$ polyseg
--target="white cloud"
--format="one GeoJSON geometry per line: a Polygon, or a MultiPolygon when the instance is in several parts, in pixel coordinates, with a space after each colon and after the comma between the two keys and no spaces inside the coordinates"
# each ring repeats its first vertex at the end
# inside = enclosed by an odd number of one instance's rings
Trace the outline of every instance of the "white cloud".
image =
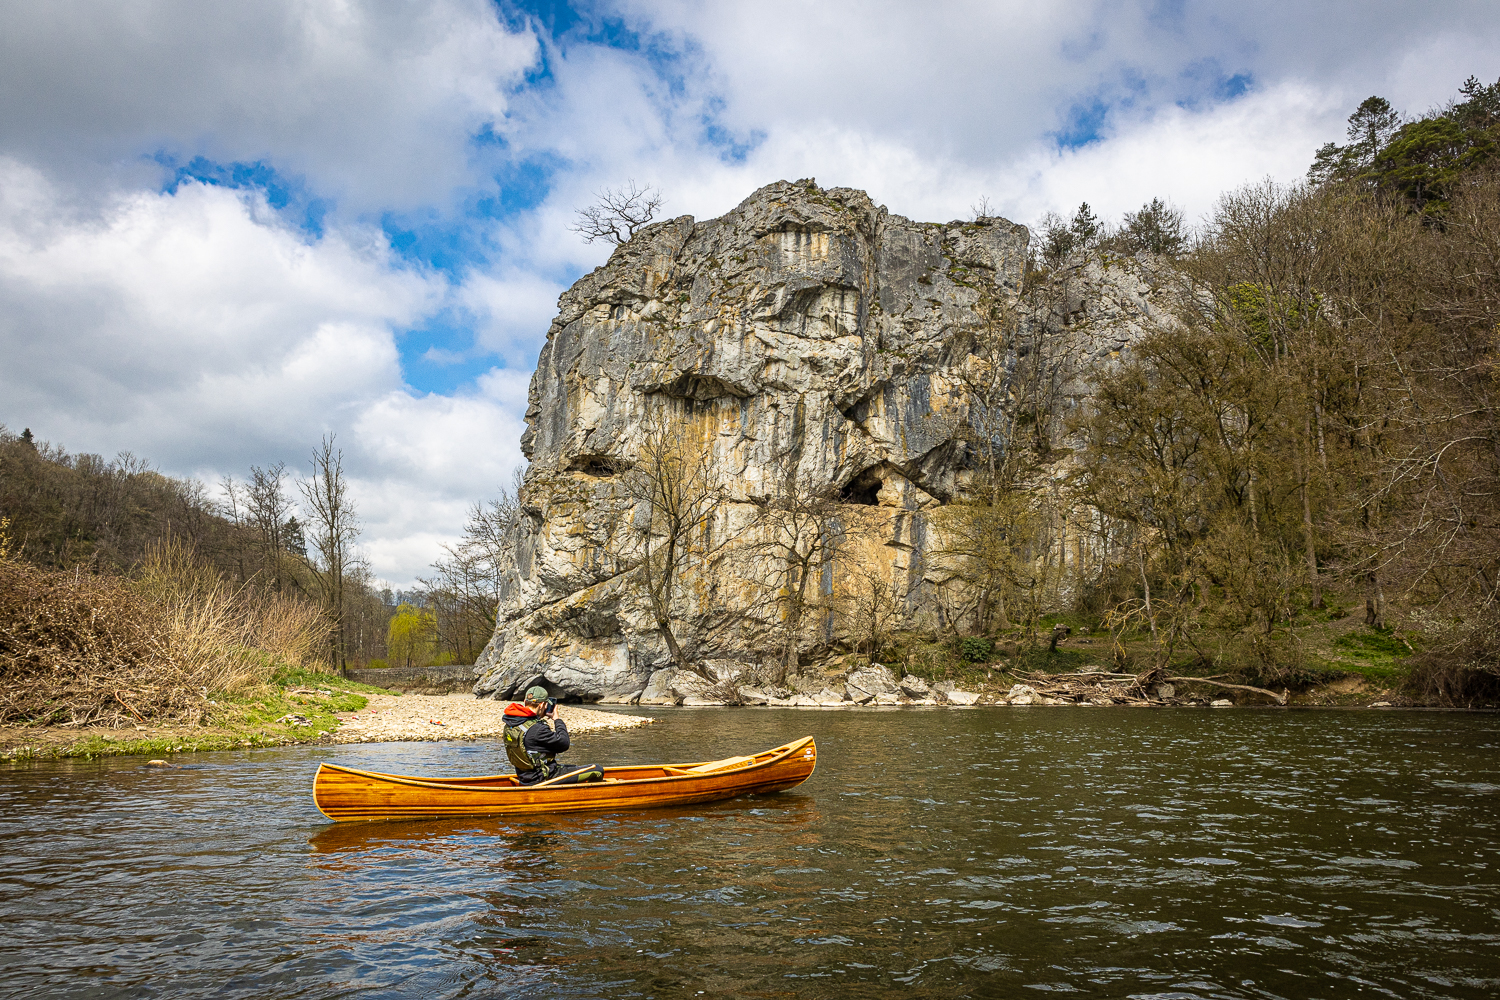
{"type": "Polygon", "coordinates": [[[399,265],[378,233],[358,229],[336,230],[311,243],[252,196],[204,185],[184,185],[174,194],[138,194],[119,199],[100,217],[69,216],[37,170],[0,160],[0,340],[8,360],[0,370],[0,421],[81,451],[134,450],[178,474],[242,475],[250,465],[284,461],[297,470],[323,433],[337,433],[363,497],[377,574],[407,582],[437,553],[434,545],[411,563],[409,535],[455,537],[468,502],[491,494],[520,460],[517,444],[525,405],[524,375],[498,371],[467,396],[415,396],[403,388],[393,330],[413,323],[442,305],[450,292],[444,281],[399,265]]]}
{"type": "MultiPolygon", "coordinates": [[[[619,134],[612,123],[591,138],[591,152],[544,210],[587,202],[587,190],[631,176],[664,185],[674,214],[719,215],[759,185],[775,179],[816,176],[820,183],[862,187],[895,212],[925,219],[954,219],[985,194],[1021,221],[1089,199],[1118,213],[1162,194],[1200,214],[1221,191],[1270,175],[1286,181],[1300,178],[1321,142],[1342,137],[1343,119],[1360,99],[1378,91],[1413,113],[1450,96],[1464,75],[1500,76],[1500,26],[1491,3],[1472,0],[1445,5],[1441,20],[1414,2],[1230,3],[1095,2],[1064,7],[1021,2],[949,4],[938,10],[893,0],[830,0],[810,8],[793,0],[770,0],[752,7],[673,0],[621,0],[617,5],[643,35],[677,47],[696,70],[658,114],[672,142],[644,141],[662,128],[619,134]],[[764,137],[743,162],[722,162],[694,117],[717,109],[715,120],[739,138],[764,137]],[[1059,149],[1054,133],[1099,102],[1099,140],[1074,150],[1059,149]]],[[[606,120],[633,77],[622,75],[558,88],[572,102],[546,121],[606,120]]],[[[571,50],[553,69],[560,82],[600,72],[595,62],[571,50]]],[[[549,134],[539,126],[530,140],[545,143],[549,134]]]]}
{"type": "Polygon", "coordinates": [[[128,166],[160,150],[184,159],[199,155],[226,162],[267,160],[286,174],[308,177],[317,193],[362,211],[447,203],[452,191],[475,182],[469,137],[487,125],[504,123],[509,91],[538,56],[533,35],[506,29],[486,0],[431,0],[418,4],[376,4],[326,0],[264,0],[248,4],[95,0],[81,4],[7,4],[0,52],[0,151],[77,182],[82,191],[125,166],[124,179],[141,174],[128,166]]]}

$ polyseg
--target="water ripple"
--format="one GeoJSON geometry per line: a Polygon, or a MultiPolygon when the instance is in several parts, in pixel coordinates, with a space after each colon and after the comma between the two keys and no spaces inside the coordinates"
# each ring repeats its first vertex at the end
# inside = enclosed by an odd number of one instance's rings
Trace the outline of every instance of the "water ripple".
{"type": "Polygon", "coordinates": [[[319,756],[367,769],[430,773],[495,771],[504,753],[492,743],[375,745],[195,755],[190,768],[162,772],[129,760],[8,765],[0,789],[0,997],[533,997],[810,996],[1012,997],[1048,993],[1151,998],[1482,997],[1500,990],[1500,886],[1496,885],[1500,722],[1488,716],[1328,713],[779,711],[667,710],[651,729],[591,735],[582,755],[616,761],[722,757],[814,732],[822,752],[814,780],[786,795],[635,814],[330,826],[312,809],[307,792],[319,756]]]}

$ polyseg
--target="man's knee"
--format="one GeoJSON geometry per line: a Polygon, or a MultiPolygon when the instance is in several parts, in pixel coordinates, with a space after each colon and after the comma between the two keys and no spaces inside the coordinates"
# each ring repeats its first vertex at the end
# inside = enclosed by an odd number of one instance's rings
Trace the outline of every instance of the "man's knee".
{"type": "Polygon", "coordinates": [[[554,782],[558,784],[569,784],[599,781],[603,779],[603,769],[596,764],[591,764],[581,767],[572,769],[554,782]]]}

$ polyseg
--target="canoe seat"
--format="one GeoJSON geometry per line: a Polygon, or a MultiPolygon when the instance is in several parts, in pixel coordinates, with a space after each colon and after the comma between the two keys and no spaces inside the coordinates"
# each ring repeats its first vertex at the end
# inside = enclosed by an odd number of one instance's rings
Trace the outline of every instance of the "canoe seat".
{"type": "Polygon", "coordinates": [[[740,756],[703,764],[690,768],[683,769],[684,773],[709,773],[735,767],[754,760],[754,756],[740,756]]]}

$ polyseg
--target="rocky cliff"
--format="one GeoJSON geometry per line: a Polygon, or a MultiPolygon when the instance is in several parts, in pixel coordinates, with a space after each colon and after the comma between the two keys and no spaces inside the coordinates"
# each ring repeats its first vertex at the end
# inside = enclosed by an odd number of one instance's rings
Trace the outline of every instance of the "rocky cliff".
{"type": "MultiPolygon", "coordinates": [[[[496,632],[477,665],[476,694],[506,698],[538,680],[564,698],[669,702],[765,690],[767,663],[779,659],[787,622],[759,534],[767,498],[792,469],[801,488],[832,499],[835,508],[823,528],[837,536],[815,568],[809,612],[797,621],[795,644],[806,654],[853,647],[855,624],[838,603],[860,588],[877,587],[890,601],[890,628],[936,627],[950,588],[963,586],[940,514],[963,495],[983,456],[993,462],[994,441],[978,428],[975,386],[987,380],[1019,400],[1011,379],[1047,343],[1047,357],[1030,369],[1048,384],[1047,406],[1033,415],[1035,441],[1062,443],[1066,413],[1086,396],[1090,372],[1118,357],[1163,308],[1157,280],[1139,262],[1084,260],[1056,275],[1028,274],[1028,231],[1003,219],[924,224],[890,214],[859,190],[820,187],[809,180],[768,184],[718,220],[679,218],[643,230],[563,295],[532,381],[523,450],[529,459],[496,632]],[[670,613],[682,651],[696,673],[676,669],[642,592],[638,573],[645,513],[626,487],[648,434],[665,429],[682,448],[701,457],[721,493],[670,613]],[[1002,326],[1003,357],[984,350],[1002,326]],[[1021,309],[1026,283],[1046,285],[1021,309]]],[[[1045,547],[1053,565],[1082,557],[1082,536],[1069,539],[1070,514],[1057,517],[1045,547]]]]}

